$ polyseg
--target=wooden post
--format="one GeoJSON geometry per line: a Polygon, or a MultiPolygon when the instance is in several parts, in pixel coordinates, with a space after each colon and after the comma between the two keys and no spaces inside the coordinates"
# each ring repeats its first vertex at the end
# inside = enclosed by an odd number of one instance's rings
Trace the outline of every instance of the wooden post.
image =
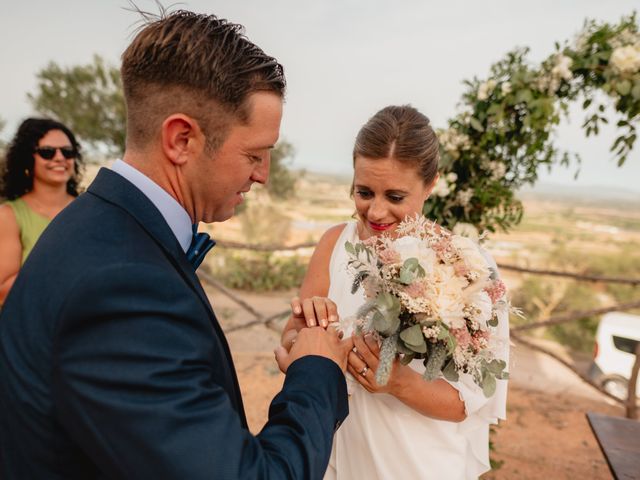
{"type": "Polygon", "coordinates": [[[640,367],[640,341],[637,341],[635,349],[635,361],[631,373],[628,386],[628,393],[626,409],[626,417],[632,419],[638,419],[638,413],[636,395],[637,384],[640,367]]]}

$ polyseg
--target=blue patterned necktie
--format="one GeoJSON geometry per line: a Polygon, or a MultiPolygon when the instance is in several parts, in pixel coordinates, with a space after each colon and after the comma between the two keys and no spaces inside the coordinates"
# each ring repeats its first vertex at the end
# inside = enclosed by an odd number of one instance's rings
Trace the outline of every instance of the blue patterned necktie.
{"type": "Polygon", "coordinates": [[[193,233],[193,238],[190,246],[186,253],[187,259],[193,266],[195,270],[200,266],[206,255],[215,245],[215,241],[211,239],[207,233],[197,233],[198,224],[194,224],[192,227],[193,233]]]}

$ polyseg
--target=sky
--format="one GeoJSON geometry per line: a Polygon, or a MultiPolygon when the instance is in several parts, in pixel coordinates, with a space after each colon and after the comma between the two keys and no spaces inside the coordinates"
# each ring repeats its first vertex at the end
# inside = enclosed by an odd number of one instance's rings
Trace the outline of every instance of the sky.
{"type": "MultiPolygon", "coordinates": [[[[379,109],[390,104],[412,104],[429,117],[436,128],[445,127],[448,119],[453,116],[464,89],[463,80],[487,76],[491,65],[515,47],[530,47],[529,59],[535,65],[553,52],[555,42],[573,39],[587,18],[615,22],[638,7],[637,0],[539,0],[535,2],[518,0],[447,1],[415,0],[382,1],[376,0],[246,0],[189,0],[176,5],[180,8],[217,15],[245,25],[247,36],[283,64],[289,85],[280,137],[292,143],[297,152],[292,166],[315,171],[347,174],[351,173],[351,151],[357,130],[379,109]]],[[[122,52],[132,39],[139,17],[127,9],[128,0],[23,0],[4,7],[0,22],[0,64],[4,66],[0,81],[0,117],[7,123],[0,137],[9,139],[21,120],[33,113],[26,94],[35,91],[36,73],[52,61],[64,66],[90,63],[95,53],[117,66],[122,52]]],[[[640,192],[640,144],[619,169],[608,150],[615,137],[614,129],[604,129],[597,138],[585,138],[580,127],[583,115],[576,105],[569,120],[562,123],[556,133],[556,145],[583,156],[578,180],[574,180],[575,169],[554,168],[551,173],[542,172],[540,182],[582,187],[606,187],[640,192]]],[[[135,0],[140,8],[155,11],[153,0],[135,0]]]]}

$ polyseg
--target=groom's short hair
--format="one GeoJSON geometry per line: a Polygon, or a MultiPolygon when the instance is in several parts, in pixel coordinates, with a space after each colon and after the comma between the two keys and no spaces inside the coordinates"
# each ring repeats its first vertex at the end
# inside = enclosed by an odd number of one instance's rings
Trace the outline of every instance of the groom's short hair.
{"type": "MultiPolygon", "coordinates": [[[[207,147],[210,152],[218,148],[225,139],[229,127],[234,121],[247,122],[248,114],[247,96],[258,91],[271,91],[283,97],[286,85],[283,68],[276,60],[246,38],[243,26],[216,17],[181,10],[170,13],[164,13],[146,22],[122,56],[121,74],[127,111],[127,148],[142,149],[158,136],[164,118],[174,113],[183,113],[195,118],[207,138],[207,147]]],[[[149,14],[143,14],[148,20],[149,14]]]]}

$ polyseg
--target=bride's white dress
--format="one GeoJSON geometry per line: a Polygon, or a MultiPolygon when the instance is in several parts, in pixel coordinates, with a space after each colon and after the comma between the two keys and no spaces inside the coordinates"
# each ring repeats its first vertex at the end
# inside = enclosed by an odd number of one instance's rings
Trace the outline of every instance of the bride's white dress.
{"type": "MultiPolygon", "coordinates": [[[[506,416],[507,381],[499,380],[494,396],[487,400],[468,374],[463,375],[458,382],[450,382],[458,391],[465,404],[467,416],[463,422],[455,423],[433,419],[418,413],[391,395],[369,393],[347,373],[347,380],[350,392],[349,415],[336,433],[329,465],[325,478],[338,480],[357,479],[373,480],[378,479],[473,479],[489,469],[489,425],[506,416]]],[[[346,271],[347,255],[344,246],[346,241],[357,242],[357,222],[353,221],[346,225],[334,248],[330,262],[330,286],[328,296],[337,304],[340,318],[352,317],[365,299],[361,289],[351,295],[352,279],[346,271]]],[[[500,315],[498,336],[504,339],[501,357],[508,361],[508,311],[500,315]]],[[[420,373],[424,370],[422,360],[415,360],[409,365],[420,373]]],[[[487,262],[495,267],[495,263],[487,256],[487,262]]]]}

